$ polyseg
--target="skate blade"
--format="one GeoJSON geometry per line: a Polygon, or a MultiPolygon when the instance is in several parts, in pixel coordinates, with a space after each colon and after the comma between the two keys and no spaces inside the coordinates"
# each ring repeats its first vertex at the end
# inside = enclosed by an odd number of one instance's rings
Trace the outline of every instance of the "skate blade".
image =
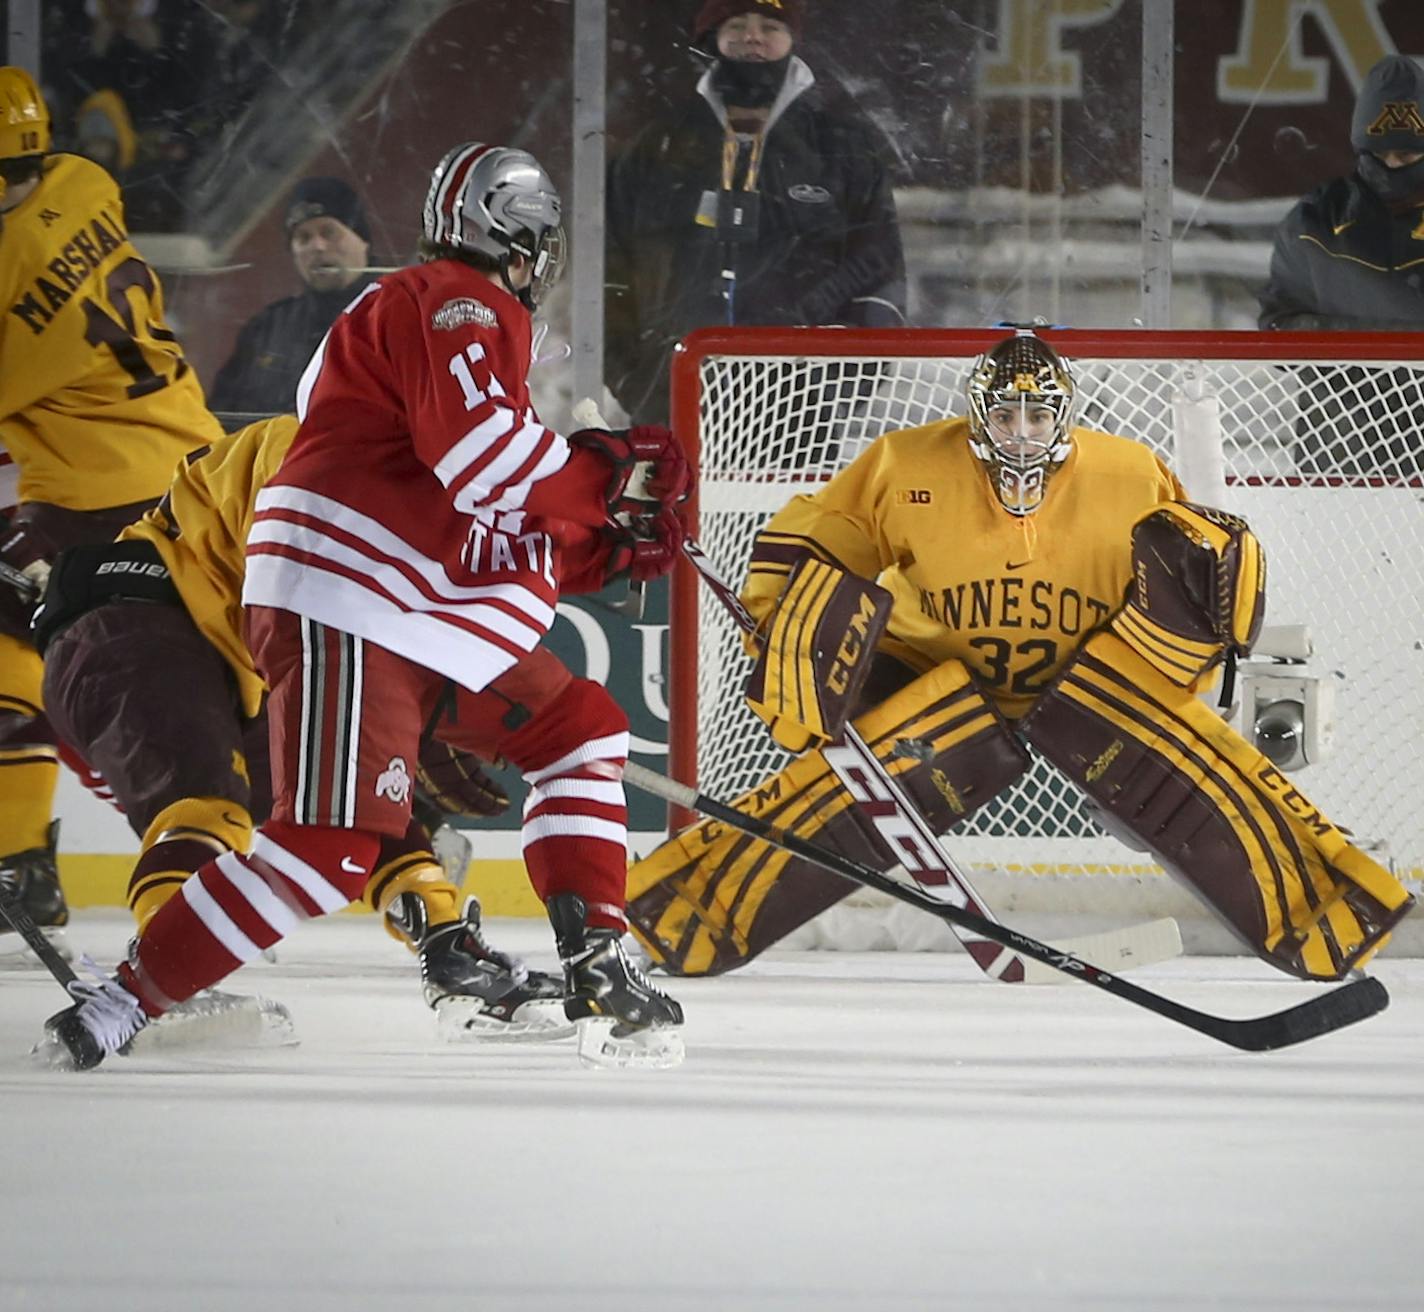
{"type": "Polygon", "coordinates": [[[229,994],[210,991],[183,1002],[147,1025],[121,1050],[124,1055],[139,1056],[166,1050],[206,1046],[226,1048],[261,1048],[293,1046],[299,1043],[289,1011],[281,1004],[265,997],[229,994]]]}
{"type": "Polygon", "coordinates": [[[620,1035],[615,1033],[616,1023],[611,1017],[587,1017],[577,1021],[579,1060],[584,1066],[594,1068],[642,1069],[670,1069],[680,1065],[686,1056],[683,1040],[677,1028],[653,1027],[633,1031],[620,1035]]]}
{"type": "MultiPolygon", "coordinates": [[[[7,933],[0,936],[0,960],[7,966],[19,966],[45,968],[40,959],[18,934],[7,933]]],[[[75,954],[69,943],[65,930],[60,927],[42,927],[41,932],[62,959],[69,964],[74,962],[75,954]]]]}
{"type": "Polygon", "coordinates": [[[545,1042],[564,1039],[574,1034],[576,1026],[565,1017],[562,999],[532,1000],[518,1006],[510,1020],[506,1021],[483,1012],[481,999],[456,995],[439,999],[434,1005],[439,1035],[450,1042],[545,1042]]]}

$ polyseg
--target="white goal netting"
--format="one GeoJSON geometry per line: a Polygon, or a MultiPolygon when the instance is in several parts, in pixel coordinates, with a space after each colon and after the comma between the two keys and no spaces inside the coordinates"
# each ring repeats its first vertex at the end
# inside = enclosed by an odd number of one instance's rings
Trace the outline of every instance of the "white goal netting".
{"type": "MultiPolygon", "coordinates": [[[[1353,353],[1329,357],[1323,335],[1062,333],[1053,339],[1073,363],[1079,386],[1078,423],[1139,438],[1175,467],[1194,497],[1245,515],[1264,544],[1269,562],[1267,625],[1307,624],[1316,652],[1307,667],[1333,689],[1333,751],[1297,775],[1302,791],[1402,877],[1418,881],[1424,867],[1424,341],[1412,360],[1407,338],[1352,339],[1353,353]]],[[[882,433],[964,412],[963,383],[972,356],[1003,334],[956,332],[855,333],[831,329],[698,334],[675,380],[675,422],[682,434],[695,426],[700,452],[700,540],[723,575],[740,583],[755,530],[794,493],[816,487],[882,433]]],[[[740,699],[747,663],[734,626],[709,594],[674,617],[674,658],[683,672],[696,660],[696,700],[673,715],[673,759],[695,760],[696,783],[709,794],[728,798],[778,770],[786,759],[740,699]]],[[[974,869],[1023,874],[1152,876],[1156,864],[1096,829],[1072,785],[1041,763],[1005,795],[951,834],[954,851],[974,869]]]]}

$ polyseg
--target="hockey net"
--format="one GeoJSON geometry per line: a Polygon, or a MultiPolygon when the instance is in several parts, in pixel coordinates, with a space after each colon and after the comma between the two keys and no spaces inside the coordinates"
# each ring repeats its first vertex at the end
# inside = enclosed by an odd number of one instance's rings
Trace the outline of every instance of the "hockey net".
{"type": "MultiPolygon", "coordinates": [[[[1264,544],[1269,562],[1267,625],[1307,624],[1316,652],[1309,666],[1333,686],[1333,750],[1299,772],[1300,786],[1317,805],[1402,877],[1416,884],[1424,873],[1424,482],[1424,335],[1061,331],[1044,334],[1073,362],[1079,390],[1078,424],[1136,437],[1161,454],[1196,498],[1245,515],[1264,544]]],[[[673,364],[673,422],[700,467],[695,533],[722,575],[740,586],[755,531],[793,495],[819,486],[881,434],[964,412],[963,385],[971,359],[1004,333],[976,330],[708,329],[690,336],[673,364]]],[[[951,833],[952,850],[980,876],[1004,877],[1014,905],[1030,908],[1047,881],[1057,885],[1042,903],[1061,907],[1083,897],[1107,914],[1116,890],[1134,914],[1194,911],[1146,854],[1130,850],[1096,828],[1074,787],[1040,761],[1013,789],[951,833]]],[[[670,771],[713,797],[730,798],[781,768],[787,759],[741,700],[747,662],[735,626],[685,566],[673,581],[670,771]]]]}

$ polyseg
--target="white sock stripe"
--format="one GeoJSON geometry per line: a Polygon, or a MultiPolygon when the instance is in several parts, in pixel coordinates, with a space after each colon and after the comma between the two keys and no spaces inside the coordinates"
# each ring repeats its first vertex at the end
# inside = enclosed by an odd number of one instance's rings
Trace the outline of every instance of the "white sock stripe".
{"type": "Polygon", "coordinates": [[[185,880],[181,887],[181,892],[191,909],[210,934],[234,957],[241,962],[247,962],[260,955],[261,949],[236,925],[203,885],[195,874],[185,880]]]}
{"type": "Polygon", "coordinates": [[[317,870],[271,840],[258,831],[254,836],[250,854],[266,862],[305,892],[324,914],[340,910],[351,900],[331,883],[317,870]]]}
{"type": "Polygon", "coordinates": [[[343,826],[355,828],[359,767],[359,754],[362,723],[361,715],[364,678],[364,639],[354,636],[350,677],[350,695],[347,710],[347,786],[343,809],[343,826]]]}
{"type": "Polygon", "coordinates": [[[526,849],[533,844],[544,839],[569,837],[601,840],[616,844],[626,852],[627,842],[627,825],[587,816],[554,814],[541,816],[525,822],[522,829],[522,847],[526,849]]]}
{"type": "Polygon", "coordinates": [[[590,740],[549,765],[524,774],[525,780],[533,786],[578,766],[585,765],[593,761],[614,758],[626,759],[629,753],[630,739],[627,730],[619,733],[590,740]]]}
{"type": "Polygon", "coordinates": [[[299,624],[302,652],[302,684],[299,714],[299,747],[294,805],[294,813],[306,822],[312,819],[309,791],[312,785],[309,755],[311,748],[313,684],[315,675],[311,639],[311,622],[303,617],[299,624]]]}
{"type": "Polygon", "coordinates": [[[553,798],[575,798],[606,805],[626,806],[626,794],[622,782],[593,780],[577,778],[557,778],[531,788],[526,805],[526,809],[553,798]]]}
{"type": "Polygon", "coordinates": [[[284,936],[299,923],[299,917],[245,861],[235,853],[230,852],[217,859],[217,867],[254,910],[279,936],[284,936]]]}
{"type": "Polygon", "coordinates": [[[626,929],[627,923],[626,913],[624,908],[616,904],[600,902],[587,903],[587,912],[600,914],[619,920],[626,929]]]}

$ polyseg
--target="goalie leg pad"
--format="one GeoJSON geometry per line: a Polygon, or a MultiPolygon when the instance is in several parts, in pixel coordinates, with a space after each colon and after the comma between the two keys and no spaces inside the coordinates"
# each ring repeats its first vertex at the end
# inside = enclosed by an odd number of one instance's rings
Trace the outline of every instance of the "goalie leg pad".
{"type": "Polygon", "coordinates": [[[818,559],[806,557],[797,564],[765,629],[764,639],[745,689],[748,706],[768,724],[776,741],[794,753],[838,736],[857,702],[875,650],[891,615],[892,599],[885,589],[818,559]]]}
{"type": "Polygon", "coordinates": [[[1112,820],[1140,838],[1170,872],[1212,907],[1255,953],[1282,970],[1306,979],[1338,979],[1369,960],[1414,901],[1401,883],[1357,849],[1281,772],[1193,695],[1171,681],[1111,631],[1091,637],[1022,724],[1032,745],[1087,793],[1112,820]]]}
{"type": "MultiPolygon", "coordinates": [[[[629,869],[629,926],[657,963],[676,975],[718,974],[739,967],[858,886],[790,853],[707,820],[682,831],[629,869]]],[[[860,733],[938,833],[968,816],[1023,774],[1029,757],[961,663],[952,660],[933,669],[854,722],[860,733]]],[[[733,803],[739,809],[881,870],[892,870],[898,859],[876,827],[874,808],[857,808],[820,751],[812,751],[733,803]]]]}

